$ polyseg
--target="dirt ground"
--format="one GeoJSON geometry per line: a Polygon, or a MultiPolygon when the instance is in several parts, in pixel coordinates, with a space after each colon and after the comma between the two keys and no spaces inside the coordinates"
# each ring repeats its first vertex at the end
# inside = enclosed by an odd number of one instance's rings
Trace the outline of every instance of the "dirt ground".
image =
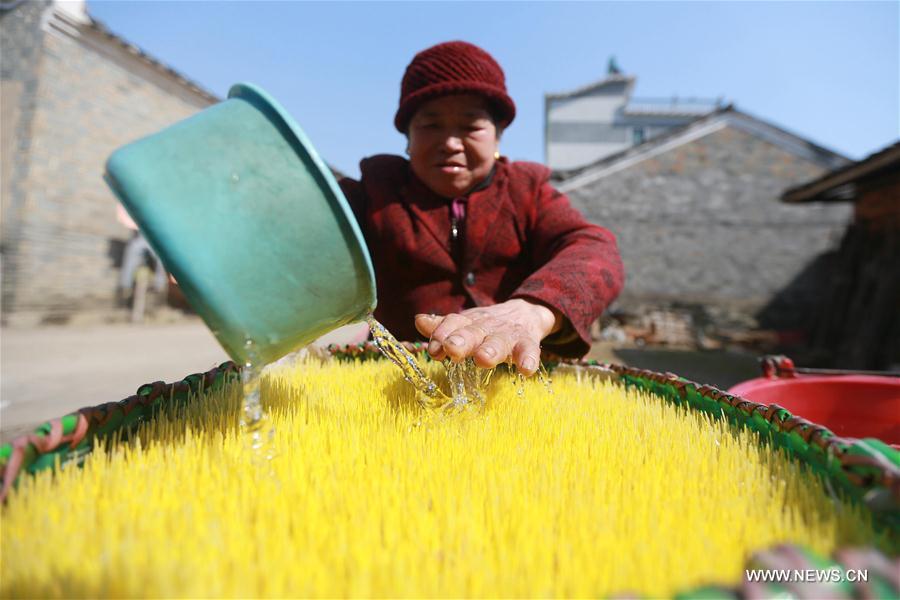
{"type": "Polygon", "coordinates": [[[3,443],[45,421],[84,407],[122,399],[133,394],[140,385],[157,380],[176,381],[191,373],[207,370],[229,358],[200,320],[189,320],[178,324],[130,325],[102,325],[86,327],[46,327],[31,329],[4,328],[0,334],[0,437],[3,443]]]}
{"type": "MultiPolygon", "coordinates": [[[[119,325],[101,325],[80,327],[4,328],[0,331],[0,443],[6,443],[16,436],[30,431],[44,421],[64,415],[83,407],[119,400],[133,394],[140,385],[157,380],[176,381],[190,373],[204,371],[229,359],[199,318],[173,324],[119,325]]],[[[714,384],[724,389],[739,381],[754,377],[758,373],[755,358],[746,354],[727,352],[698,352],[657,349],[638,349],[616,348],[609,344],[596,344],[589,357],[605,362],[616,362],[659,371],[671,371],[695,381],[714,384]]]]}

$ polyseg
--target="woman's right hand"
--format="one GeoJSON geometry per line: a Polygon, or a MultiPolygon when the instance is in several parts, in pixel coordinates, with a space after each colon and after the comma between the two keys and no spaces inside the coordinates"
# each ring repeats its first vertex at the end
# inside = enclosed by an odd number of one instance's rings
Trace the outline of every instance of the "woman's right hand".
{"type": "Polygon", "coordinates": [[[496,305],[474,308],[444,316],[420,314],[415,317],[415,326],[421,334],[429,338],[428,351],[433,358],[440,360],[450,357],[455,363],[471,356],[477,365],[484,368],[491,368],[512,358],[521,374],[530,376],[538,369],[540,357],[540,343],[543,338],[559,329],[563,318],[547,306],[522,299],[513,299],[496,305]]]}

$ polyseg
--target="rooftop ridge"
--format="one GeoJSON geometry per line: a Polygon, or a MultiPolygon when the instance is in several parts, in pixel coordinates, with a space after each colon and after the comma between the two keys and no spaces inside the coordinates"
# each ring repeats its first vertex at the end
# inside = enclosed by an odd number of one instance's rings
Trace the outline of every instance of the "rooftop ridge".
{"type": "MultiPolygon", "coordinates": [[[[566,92],[550,93],[545,93],[545,98],[548,100],[569,98],[581,95],[587,92],[612,83],[624,83],[633,86],[637,78],[633,75],[613,74],[566,92]]],[[[629,89],[628,94],[631,94],[629,89]]]]}

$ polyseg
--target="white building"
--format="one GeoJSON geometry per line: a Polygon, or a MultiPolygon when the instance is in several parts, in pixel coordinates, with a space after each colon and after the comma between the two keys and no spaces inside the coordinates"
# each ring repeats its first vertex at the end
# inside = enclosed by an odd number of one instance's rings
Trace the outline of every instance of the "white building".
{"type": "Polygon", "coordinates": [[[545,95],[545,162],[552,170],[565,171],[581,167],[682,126],[723,107],[723,101],[691,98],[651,99],[632,98],[636,77],[620,74],[611,62],[609,75],[604,79],[572,91],[545,95]]]}

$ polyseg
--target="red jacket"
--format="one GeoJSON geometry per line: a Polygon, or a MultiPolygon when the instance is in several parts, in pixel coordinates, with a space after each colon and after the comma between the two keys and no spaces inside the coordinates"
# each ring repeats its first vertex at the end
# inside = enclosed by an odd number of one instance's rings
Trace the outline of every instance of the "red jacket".
{"type": "Polygon", "coordinates": [[[361,182],[345,178],[339,182],[355,213],[370,251],[376,276],[378,303],[374,316],[400,339],[413,340],[420,338],[412,320],[416,313],[444,314],[518,298],[540,302],[556,309],[569,320],[562,331],[544,340],[543,347],[563,356],[583,356],[590,348],[590,326],[619,293],[625,276],[614,236],[604,228],[590,224],[570,204],[566,196],[552,188],[548,182],[550,170],[535,163],[499,161],[488,186],[469,193],[463,229],[454,241],[451,231],[451,200],[435,194],[412,173],[408,161],[399,156],[379,155],[361,161],[361,182]]]}

